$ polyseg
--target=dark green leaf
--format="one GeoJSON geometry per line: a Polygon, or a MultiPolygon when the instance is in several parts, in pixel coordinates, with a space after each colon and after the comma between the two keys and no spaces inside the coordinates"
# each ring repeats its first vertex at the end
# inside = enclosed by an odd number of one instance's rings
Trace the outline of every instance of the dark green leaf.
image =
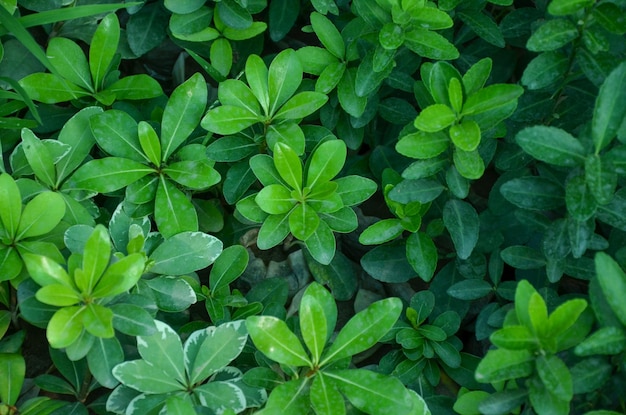
{"type": "Polygon", "coordinates": [[[523,177],[510,180],[501,186],[500,191],[504,198],[515,205],[524,209],[541,210],[547,210],[557,208],[563,205],[564,201],[564,193],[563,188],[551,181],[540,177],[523,177]]]}
{"type": "Polygon", "coordinates": [[[182,275],[206,268],[215,261],[222,251],[222,244],[220,240],[210,235],[199,232],[182,232],[174,235],[167,239],[153,251],[149,258],[153,262],[150,271],[156,273],[170,275],[182,275]]]}
{"type": "Polygon", "coordinates": [[[592,126],[592,136],[594,141],[596,154],[610,143],[615,136],[626,115],[626,74],[626,63],[622,63],[610,73],[601,87],[597,97],[593,115],[592,126]]]}
{"type": "Polygon", "coordinates": [[[481,361],[476,369],[476,379],[480,382],[489,382],[489,383],[529,376],[533,370],[534,356],[527,350],[518,350],[497,349],[493,350],[489,350],[485,357],[481,361]]]}
{"type": "Polygon", "coordinates": [[[574,23],[568,19],[553,19],[545,22],[536,30],[528,40],[526,46],[530,51],[539,52],[553,51],[567,44],[579,36],[578,29],[574,23]]]}
{"type": "Polygon", "coordinates": [[[415,27],[405,33],[405,46],[420,56],[436,60],[453,60],[459,58],[459,53],[455,46],[438,33],[422,28],[415,27]]]}
{"type": "Polygon", "coordinates": [[[519,269],[533,269],[545,266],[546,261],[543,255],[539,252],[527,246],[518,245],[516,246],[509,246],[501,251],[501,256],[505,263],[519,269]]]}
{"type": "Polygon", "coordinates": [[[389,193],[389,198],[397,202],[404,203],[416,202],[423,203],[427,203],[433,201],[441,194],[444,189],[443,185],[437,181],[432,179],[419,179],[415,180],[405,179],[393,188],[389,193]]]}
{"type": "Polygon", "coordinates": [[[467,259],[473,250],[478,240],[479,226],[479,218],[474,208],[469,203],[458,200],[450,200],[445,205],[443,211],[443,220],[445,225],[449,232],[452,239],[458,255],[460,259],[467,259]]]}
{"type": "Polygon", "coordinates": [[[542,161],[559,166],[570,167],[574,167],[582,164],[585,158],[586,151],[581,143],[574,137],[565,131],[556,127],[544,126],[535,126],[525,128],[518,133],[515,138],[516,142],[529,154],[535,158],[542,161]]]}
{"type": "Polygon", "coordinates": [[[21,388],[24,381],[26,368],[25,361],[22,355],[17,353],[2,353],[0,356],[0,375],[4,380],[0,389],[0,398],[2,402],[8,405],[15,405],[20,394],[21,388]]]}
{"type": "Polygon", "coordinates": [[[568,56],[559,52],[545,52],[540,54],[531,60],[525,69],[521,79],[521,83],[531,90],[535,90],[547,87],[552,85],[566,74],[568,66],[568,56]]]}
{"type": "Polygon", "coordinates": [[[384,282],[396,283],[405,282],[415,277],[415,272],[412,266],[408,262],[405,250],[401,249],[401,245],[396,244],[392,245],[384,245],[378,246],[365,254],[361,259],[361,265],[366,272],[375,279],[384,282]]]}
{"type": "Polygon", "coordinates": [[[275,42],[282,40],[289,32],[295,23],[300,11],[299,3],[290,3],[289,0],[280,0],[269,3],[269,30],[270,38],[275,42]]]}
{"type": "Polygon", "coordinates": [[[186,195],[167,179],[161,177],[157,190],[155,198],[155,207],[154,218],[158,228],[162,235],[167,238],[181,232],[188,231],[194,232],[198,230],[198,220],[196,212],[193,206],[186,195]]]}
{"type": "Polygon", "coordinates": [[[603,252],[598,252],[595,257],[595,263],[598,280],[603,293],[606,300],[622,324],[626,325],[626,303],[620,300],[622,295],[626,290],[626,274],[620,267],[616,261],[607,254],[603,252]]]}
{"type": "Polygon", "coordinates": [[[437,249],[432,239],[426,234],[422,232],[417,232],[410,235],[406,244],[406,256],[409,263],[421,279],[427,282],[431,280],[434,275],[438,261],[438,254],[437,249]]]}
{"type": "Polygon", "coordinates": [[[500,29],[494,20],[491,15],[476,11],[459,12],[459,18],[480,37],[487,42],[502,49],[505,45],[505,41],[500,29]]]}
{"type": "Polygon", "coordinates": [[[120,28],[118,19],[116,13],[110,13],[102,19],[91,41],[89,52],[89,65],[94,86],[98,91],[104,87],[104,82],[113,60],[117,49],[120,36],[120,28]]]}
{"type": "Polygon", "coordinates": [[[128,44],[133,53],[137,56],[141,56],[148,52],[160,44],[166,37],[168,21],[170,14],[159,4],[154,3],[145,4],[138,12],[131,15],[126,25],[128,44]]]}

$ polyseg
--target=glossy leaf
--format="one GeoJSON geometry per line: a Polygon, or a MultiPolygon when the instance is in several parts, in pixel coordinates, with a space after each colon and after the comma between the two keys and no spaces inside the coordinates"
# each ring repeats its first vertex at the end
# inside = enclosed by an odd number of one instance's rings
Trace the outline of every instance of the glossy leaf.
{"type": "Polygon", "coordinates": [[[355,355],[370,348],[388,332],[397,320],[402,310],[402,305],[400,300],[392,297],[373,303],[365,309],[354,315],[341,330],[333,343],[323,356],[321,365],[355,355]]]}
{"type": "Polygon", "coordinates": [[[119,110],[111,110],[96,115],[89,120],[93,134],[99,146],[106,152],[112,156],[131,159],[140,162],[150,162],[150,159],[146,156],[139,139],[137,122],[127,113],[119,110]]]}
{"type": "Polygon", "coordinates": [[[534,357],[528,350],[518,350],[497,349],[493,350],[489,350],[476,369],[476,379],[480,382],[487,382],[491,383],[510,379],[514,379],[528,376],[532,373],[534,357]]]}
{"type": "Polygon", "coordinates": [[[86,308],[77,306],[62,308],[55,312],[48,324],[46,335],[50,346],[56,348],[64,348],[69,346],[77,340],[83,331],[83,318],[86,308]]]}
{"type": "Polygon", "coordinates": [[[316,373],[316,375],[311,386],[310,395],[311,405],[315,411],[315,413],[320,415],[324,414],[329,415],[345,415],[345,404],[344,399],[340,392],[336,388],[335,383],[330,380],[323,372],[316,373]]]}
{"type": "Polygon", "coordinates": [[[275,317],[269,316],[251,316],[246,319],[246,326],[251,339],[259,350],[269,358],[279,363],[295,366],[304,367],[311,367],[312,364],[303,347],[299,340],[295,335],[287,326],[285,322],[275,317]]]}
{"type": "Polygon", "coordinates": [[[595,264],[598,281],[607,302],[619,320],[626,326],[626,305],[621,299],[622,293],[626,292],[626,275],[615,260],[605,253],[599,251],[595,257],[595,264]]]}
{"type": "Polygon", "coordinates": [[[44,144],[34,134],[30,129],[22,129],[22,146],[29,163],[38,179],[51,187],[56,183],[56,172],[52,156],[44,144]]]}
{"type": "Polygon", "coordinates": [[[567,19],[553,19],[545,22],[536,30],[528,40],[526,46],[530,51],[539,52],[552,51],[557,49],[576,39],[579,35],[578,29],[574,23],[567,19]]]}
{"type": "Polygon", "coordinates": [[[163,376],[163,369],[159,366],[151,364],[144,360],[131,360],[122,363],[115,366],[112,373],[123,385],[140,391],[145,393],[156,394],[162,394],[181,390],[183,387],[176,379],[170,376],[163,376]]]}
{"type": "Polygon", "coordinates": [[[14,179],[8,173],[2,173],[0,176],[0,219],[2,222],[3,228],[9,238],[14,238],[20,223],[22,208],[22,203],[20,191],[14,179]]]}
{"type": "Polygon", "coordinates": [[[542,382],[550,393],[559,399],[566,401],[572,400],[573,394],[573,384],[571,374],[564,362],[557,356],[552,355],[550,356],[540,356],[537,360],[537,371],[542,382]]]}
{"type": "Polygon", "coordinates": [[[337,308],[331,294],[318,283],[312,283],[307,289],[304,294],[301,301],[299,310],[300,320],[300,325],[304,342],[311,354],[314,365],[318,363],[325,347],[326,343],[333,333],[337,318],[337,308]]]}
{"type": "Polygon", "coordinates": [[[414,26],[412,30],[405,33],[405,46],[420,56],[431,59],[440,60],[453,60],[458,58],[459,52],[454,45],[441,35],[432,31],[414,26]]]}
{"type": "Polygon", "coordinates": [[[332,22],[325,16],[317,12],[313,12],[310,16],[311,24],[313,29],[323,46],[337,58],[339,59],[343,59],[345,54],[345,45],[340,33],[332,22]]]}
{"type": "Polygon", "coordinates": [[[52,231],[59,223],[65,214],[66,206],[60,194],[53,192],[42,192],[29,201],[24,208],[21,214],[19,225],[16,232],[15,239],[18,240],[36,236],[40,236],[52,231]]]}
{"type": "Polygon", "coordinates": [[[479,218],[474,208],[466,202],[458,200],[451,200],[446,203],[443,212],[443,221],[450,234],[458,255],[462,259],[468,259],[478,241],[479,225],[479,218]]]}
{"type": "Polygon", "coordinates": [[[126,158],[110,157],[90,161],[79,168],[66,183],[64,187],[70,189],[83,189],[95,191],[101,193],[108,193],[122,188],[155,171],[153,169],[141,163],[126,158]]]}
{"type": "MultiPolygon", "coordinates": [[[[286,49],[278,54],[271,63],[268,70],[268,90],[270,103],[269,114],[277,114],[278,109],[294,94],[302,81],[302,67],[299,60],[296,55],[294,50],[290,49],[286,49]]],[[[293,116],[289,117],[283,115],[284,118],[294,118],[293,116]]]]}
{"type": "Polygon", "coordinates": [[[248,57],[245,66],[245,70],[246,78],[251,90],[260,104],[266,116],[270,114],[269,110],[270,102],[268,80],[268,68],[258,55],[252,55],[248,57]]]}
{"type": "Polygon", "coordinates": [[[420,159],[427,159],[435,157],[448,149],[450,141],[449,136],[443,132],[431,133],[427,133],[423,131],[419,131],[415,133],[411,133],[401,137],[396,146],[396,150],[401,154],[410,157],[420,159]]]}
{"type": "Polygon", "coordinates": [[[601,87],[597,97],[592,120],[592,136],[594,141],[596,154],[608,145],[615,136],[626,115],[626,92],[626,64],[619,64],[609,75],[601,87]]]}
{"type": "Polygon", "coordinates": [[[264,221],[259,231],[257,242],[257,246],[261,249],[269,249],[281,243],[286,238],[289,233],[289,214],[271,214],[264,221]]]}
{"type": "Polygon", "coordinates": [[[181,232],[189,231],[194,232],[198,230],[198,220],[196,212],[193,206],[186,195],[168,180],[161,178],[157,191],[155,199],[155,212],[154,216],[157,226],[164,237],[169,237],[181,232]]]}
{"type": "Polygon", "coordinates": [[[201,125],[205,129],[218,134],[225,135],[235,134],[253,125],[261,120],[258,114],[251,112],[247,109],[236,106],[228,105],[224,105],[211,110],[207,113],[202,120],[201,125]]]}
{"type": "Polygon", "coordinates": [[[106,16],[102,19],[92,39],[89,51],[89,63],[93,84],[96,89],[101,89],[104,85],[104,81],[117,49],[120,36],[120,28],[117,16],[113,13],[106,16]]]}
{"type": "Polygon", "coordinates": [[[463,115],[468,115],[484,113],[506,105],[517,100],[517,98],[523,94],[523,88],[517,85],[505,84],[494,84],[481,89],[468,97],[463,107],[463,115]]]}
{"type": "Polygon", "coordinates": [[[585,150],[581,142],[565,131],[556,127],[544,126],[535,126],[525,128],[518,133],[515,138],[517,143],[529,154],[537,159],[557,166],[572,167],[580,165],[584,162],[585,156],[585,150]]]}
{"type": "Polygon", "coordinates": [[[157,135],[153,127],[148,122],[140,121],[138,125],[138,138],[143,152],[154,166],[159,167],[161,162],[161,146],[157,135]]]}
{"type": "Polygon", "coordinates": [[[558,52],[544,52],[532,59],[525,69],[521,79],[521,83],[531,90],[536,90],[550,86],[555,83],[564,76],[568,66],[568,58],[565,54],[558,52]]]}
{"type": "Polygon", "coordinates": [[[74,42],[68,39],[60,37],[54,37],[49,43],[46,53],[51,62],[59,73],[63,74],[64,77],[73,83],[85,89],[93,91],[92,78],[86,56],[78,45],[74,42]]]}
{"type": "Polygon", "coordinates": [[[0,389],[0,400],[7,405],[15,405],[18,399],[25,376],[25,372],[26,366],[25,361],[22,355],[18,353],[2,353],[0,356],[0,375],[4,380],[0,389]]]}
{"type": "Polygon", "coordinates": [[[500,191],[506,200],[521,208],[536,210],[548,210],[562,206],[564,202],[564,193],[562,188],[550,180],[539,177],[525,177],[521,178],[513,179],[501,185],[500,191]]]}

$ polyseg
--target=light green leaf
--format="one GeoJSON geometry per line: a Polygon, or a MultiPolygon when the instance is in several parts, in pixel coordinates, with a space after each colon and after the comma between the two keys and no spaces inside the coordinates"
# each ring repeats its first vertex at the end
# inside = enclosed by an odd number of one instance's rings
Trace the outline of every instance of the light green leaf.
{"type": "Polygon", "coordinates": [[[21,254],[21,255],[30,276],[38,285],[43,286],[56,284],[60,284],[70,288],[75,288],[73,281],[63,267],[49,257],[26,252],[21,254]]]}
{"type": "Polygon", "coordinates": [[[315,84],[315,91],[320,93],[327,94],[331,92],[338,84],[342,78],[344,73],[346,70],[346,63],[338,61],[334,61],[325,66],[321,72],[315,84]]]}
{"type": "Polygon", "coordinates": [[[314,232],[305,242],[307,249],[314,259],[321,264],[326,265],[330,264],[335,256],[336,242],[332,231],[325,221],[321,221],[314,232]]]}
{"type": "Polygon", "coordinates": [[[50,104],[69,101],[90,95],[89,92],[57,75],[46,73],[33,73],[21,79],[19,83],[32,100],[50,104]]]}
{"type": "Polygon", "coordinates": [[[337,86],[337,95],[341,106],[348,114],[354,117],[360,117],[365,110],[367,103],[367,97],[360,97],[356,94],[355,87],[356,72],[358,68],[347,68],[337,86]]]}
{"type": "Polygon", "coordinates": [[[429,133],[436,133],[452,125],[456,120],[457,116],[451,108],[443,104],[433,104],[422,110],[414,122],[415,127],[422,131],[429,133]]]}
{"type": "Polygon", "coordinates": [[[60,222],[65,214],[66,206],[62,196],[58,193],[45,191],[39,194],[29,201],[24,208],[20,220],[15,239],[18,240],[36,236],[40,236],[52,231],[60,222]]]}
{"type": "Polygon", "coordinates": [[[79,292],[72,288],[59,284],[50,284],[39,289],[36,294],[37,300],[43,303],[59,307],[64,307],[78,304],[82,299],[79,292]]]}
{"type": "Polygon", "coordinates": [[[113,319],[113,312],[108,308],[98,304],[92,303],[87,305],[86,305],[83,314],[83,324],[85,329],[91,334],[97,337],[106,338],[111,338],[115,335],[112,321],[113,319]]]}
{"type": "Polygon", "coordinates": [[[593,0],[552,0],[548,6],[548,12],[555,16],[562,16],[574,14],[578,11],[589,6],[593,4],[593,0]]]}
{"type": "Polygon", "coordinates": [[[211,290],[219,292],[222,288],[226,287],[243,273],[248,264],[248,252],[242,245],[233,245],[224,249],[214,263],[209,276],[209,286],[211,290]]]}
{"type": "Polygon", "coordinates": [[[79,168],[64,185],[64,189],[83,189],[95,191],[101,193],[108,193],[123,188],[149,174],[155,172],[153,169],[141,163],[129,159],[116,157],[108,157],[90,161],[79,168]]]}
{"type": "Polygon", "coordinates": [[[269,249],[281,243],[286,238],[289,233],[289,216],[286,212],[285,214],[272,214],[267,217],[260,228],[257,240],[257,246],[261,249],[269,249]]]}
{"type": "Polygon", "coordinates": [[[400,381],[398,378],[363,369],[349,369],[345,370],[335,370],[325,372],[325,375],[333,380],[342,392],[355,407],[369,414],[376,415],[381,415],[391,413],[400,414],[405,413],[409,414],[413,406],[413,400],[409,392],[400,381]]]}
{"type": "Polygon", "coordinates": [[[218,98],[222,106],[223,105],[234,106],[244,108],[253,114],[262,115],[258,100],[250,88],[242,81],[234,79],[228,79],[219,84],[218,94],[218,98]]]}
{"type": "Polygon", "coordinates": [[[463,107],[463,115],[473,115],[482,113],[502,107],[516,101],[518,97],[522,95],[524,91],[519,85],[507,84],[493,84],[479,90],[476,93],[469,95],[463,107]]]}
{"type": "Polygon", "coordinates": [[[273,184],[263,188],[255,197],[254,200],[261,210],[272,215],[280,215],[288,213],[293,209],[297,202],[294,198],[291,191],[282,185],[277,184],[273,184]]]}
{"type": "Polygon", "coordinates": [[[401,137],[395,147],[397,152],[405,156],[418,159],[427,159],[435,157],[447,150],[450,143],[450,138],[445,132],[441,131],[434,133],[429,133],[422,131],[416,131],[418,132],[408,134],[401,137]]]}
{"type": "Polygon", "coordinates": [[[89,62],[93,84],[97,90],[103,89],[105,78],[109,70],[118,46],[120,35],[120,28],[118,19],[115,13],[110,13],[102,19],[91,41],[89,52],[89,62]]]}
{"type": "Polygon", "coordinates": [[[161,177],[157,190],[155,198],[155,207],[154,218],[158,228],[162,235],[167,238],[181,232],[189,231],[193,232],[198,231],[198,219],[195,209],[186,195],[167,179],[161,177]]]}
{"type": "Polygon", "coordinates": [[[298,120],[306,117],[313,113],[324,105],[328,100],[328,96],[319,92],[309,91],[301,92],[291,97],[278,109],[273,118],[273,120],[298,120]]]}
{"type": "Polygon", "coordinates": [[[68,80],[81,87],[95,93],[92,83],[92,79],[87,59],[82,49],[74,41],[61,37],[53,37],[50,41],[46,52],[49,60],[56,70],[68,80]]]}
{"type": "Polygon", "coordinates": [[[449,133],[451,140],[456,147],[467,152],[473,151],[477,149],[481,139],[481,131],[479,126],[474,120],[465,120],[459,124],[452,125],[450,128],[449,133]]]}
{"type": "Polygon", "coordinates": [[[600,88],[595,104],[592,122],[592,136],[594,141],[596,155],[611,142],[615,136],[626,115],[626,63],[623,63],[613,69],[600,88]]]}
{"type": "Polygon", "coordinates": [[[235,134],[245,129],[262,120],[258,114],[242,107],[230,105],[223,105],[209,111],[204,117],[201,122],[202,128],[218,134],[225,135],[235,134]]]}
{"type": "Polygon", "coordinates": [[[314,234],[320,223],[320,218],[314,209],[307,203],[298,203],[293,209],[289,215],[289,229],[293,236],[300,240],[305,241],[314,234]]]}
{"type": "Polygon", "coordinates": [[[288,121],[278,124],[272,124],[268,127],[265,135],[266,143],[269,148],[274,148],[279,143],[287,145],[298,155],[303,155],[305,148],[305,136],[301,127],[294,121],[288,121]]]}
{"type": "Polygon", "coordinates": [[[181,312],[187,309],[197,301],[196,294],[194,290],[185,278],[177,276],[160,276],[144,281],[149,288],[156,304],[159,310],[166,312],[181,312]]]}
{"type": "Polygon", "coordinates": [[[598,329],[583,341],[576,346],[574,350],[575,354],[579,356],[608,355],[615,355],[621,353],[626,347],[626,334],[623,329],[613,326],[607,326],[598,329]]]}
{"type": "Polygon", "coordinates": [[[22,146],[27,159],[37,178],[50,187],[53,187],[56,182],[56,171],[52,155],[44,144],[35,135],[31,130],[25,128],[21,130],[22,146]]]}
{"type": "Polygon", "coordinates": [[[338,185],[336,192],[342,199],[344,206],[354,206],[363,202],[375,193],[377,186],[373,180],[357,175],[350,175],[341,177],[333,181],[338,185]]]}
{"type": "Polygon", "coordinates": [[[109,263],[111,255],[111,243],[108,231],[103,225],[98,225],[91,234],[85,245],[82,257],[82,268],[75,271],[75,280],[78,288],[84,293],[91,294],[96,285],[107,267],[109,263]]]}
{"type": "Polygon", "coordinates": [[[328,140],[319,145],[313,153],[307,171],[306,186],[313,189],[317,186],[329,181],[333,178],[340,172],[344,165],[347,152],[346,144],[341,140],[328,140]]]}
{"type": "Polygon", "coordinates": [[[573,299],[565,302],[557,307],[550,315],[548,319],[548,333],[552,336],[556,337],[567,330],[574,325],[587,306],[586,300],[582,299],[573,299]]]}
{"type": "Polygon", "coordinates": [[[349,357],[366,350],[370,348],[388,332],[399,317],[402,310],[402,302],[397,298],[391,297],[373,303],[365,309],[354,315],[341,330],[331,346],[324,355],[322,360],[321,365],[349,357]]]}
{"type": "Polygon", "coordinates": [[[292,413],[296,414],[307,413],[311,408],[311,404],[309,395],[310,385],[310,377],[301,377],[285,382],[273,389],[269,396],[264,410],[258,413],[260,415],[277,415],[285,413],[292,413]]]}
{"type": "Polygon", "coordinates": [[[163,173],[173,180],[189,189],[196,190],[205,190],[218,183],[222,179],[217,170],[213,168],[210,164],[203,160],[184,160],[169,164],[166,168],[162,169],[163,173]]]}
{"type": "Polygon", "coordinates": [[[326,343],[333,333],[336,324],[337,316],[337,308],[333,296],[319,283],[313,282],[307,289],[302,298],[299,309],[301,331],[303,336],[304,341],[312,355],[313,364],[318,364],[326,343]]]}
{"type": "Polygon", "coordinates": [[[49,344],[55,348],[64,348],[69,346],[77,340],[83,331],[83,317],[86,307],[82,306],[76,306],[72,307],[64,307],[55,312],[48,324],[46,333],[49,344]]]}
{"type": "Polygon", "coordinates": [[[115,262],[108,267],[91,292],[93,298],[103,298],[120,294],[126,292],[136,285],[144,271],[145,265],[145,259],[142,253],[133,253],[115,262]]]}
{"type": "Polygon", "coordinates": [[[206,82],[201,74],[196,73],[173,91],[164,110],[161,126],[161,133],[162,161],[167,161],[170,156],[189,136],[199,123],[205,110],[207,99],[207,89],[206,82]]]}
{"type": "Polygon", "coordinates": [[[245,70],[246,79],[250,88],[260,104],[266,116],[270,115],[269,109],[270,105],[269,89],[268,82],[268,69],[262,59],[257,55],[250,55],[246,61],[245,70]]]}
{"type": "Polygon", "coordinates": [[[138,100],[154,98],[161,96],[163,94],[163,90],[157,80],[145,74],[139,74],[126,76],[108,86],[103,92],[108,92],[114,94],[116,100],[138,100]]]}
{"type": "Polygon", "coordinates": [[[310,395],[311,405],[317,415],[344,415],[346,412],[344,399],[340,392],[337,389],[334,383],[321,371],[316,374],[316,375],[311,386],[310,395]]]}
{"type": "Polygon", "coordinates": [[[359,237],[359,243],[366,245],[378,245],[395,239],[403,233],[404,229],[400,220],[396,218],[391,218],[380,220],[371,225],[363,231],[359,237]]]}
{"type": "Polygon", "coordinates": [[[274,58],[269,67],[268,74],[268,89],[270,106],[268,115],[272,116],[296,92],[302,81],[303,72],[300,62],[293,49],[285,49],[274,58]]]}
{"type": "Polygon", "coordinates": [[[153,127],[148,123],[144,121],[140,121],[138,125],[138,137],[141,148],[143,152],[154,166],[160,167],[161,159],[161,145],[159,141],[159,138],[153,127]]]}
{"type": "Polygon", "coordinates": [[[489,337],[490,341],[496,346],[503,349],[518,350],[533,350],[539,347],[539,342],[536,336],[528,327],[521,325],[510,325],[496,331],[489,337]]]}
{"type": "Polygon", "coordinates": [[[527,350],[518,350],[497,349],[493,350],[489,350],[476,369],[475,376],[477,381],[484,383],[492,383],[500,381],[525,377],[532,374],[534,363],[534,356],[527,350]]]}
{"type": "Polygon", "coordinates": [[[0,220],[2,221],[3,229],[9,238],[13,239],[16,234],[20,221],[22,209],[22,203],[20,191],[14,179],[8,173],[2,173],[0,176],[0,220]]]}
{"type": "Polygon", "coordinates": [[[515,140],[525,152],[537,159],[554,165],[568,167],[573,167],[581,165],[584,161],[586,152],[580,141],[562,129],[555,127],[539,125],[525,128],[516,135],[515,140]]]}
{"type": "Polygon", "coordinates": [[[299,340],[296,336],[288,327],[284,321],[272,316],[251,316],[246,319],[246,326],[251,339],[259,351],[260,351],[269,358],[279,363],[289,365],[301,367],[312,367],[312,363],[299,340]]]}
{"type": "Polygon", "coordinates": [[[405,33],[405,40],[404,45],[412,51],[423,57],[435,60],[454,60],[459,57],[459,53],[455,46],[444,37],[438,33],[422,28],[415,27],[411,30],[405,33]]]}
{"type": "Polygon", "coordinates": [[[24,381],[26,366],[24,357],[18,353],[2,353],[0,356],[0,375],[4,380],[0,389],[0,400],[6,405],[12,406],[16,404],[24,381]]]}
{"type": "Polygon", "coordinates": [[[295,151],[291,147],[286,144],[278,143],[274,147],[274,164],[282,179],[293,189],[300,193],[302,186],[302,164],[295,151]]]}

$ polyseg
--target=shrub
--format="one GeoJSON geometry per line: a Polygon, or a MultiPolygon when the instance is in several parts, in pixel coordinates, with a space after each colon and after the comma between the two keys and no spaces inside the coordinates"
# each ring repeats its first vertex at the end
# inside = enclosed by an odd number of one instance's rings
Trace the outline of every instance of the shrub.
{"type": "Polygon", "coordinates": [[[626,297],[626,2],[619,0],[556,0],[535,2],[506,0],[140,0],[135,2],[7,0],[0,3],[0,414],[372,414],[547,415],[562,414],[611,415],[625,412],[626,297]]]}

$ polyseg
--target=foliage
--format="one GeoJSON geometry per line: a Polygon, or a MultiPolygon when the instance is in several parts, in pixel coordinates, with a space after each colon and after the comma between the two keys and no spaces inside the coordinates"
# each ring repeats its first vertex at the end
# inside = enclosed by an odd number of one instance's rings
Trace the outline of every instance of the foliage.
{"type": "Polygon", "coordinates": [[[626,3],[621,0],[430,0],[140,0],[133,2],[102,0],[0,0],[0,414],[279,414],[449,414],[472,415],[617,414],[626,411],[624,364],[626,353],[626,181],[626,3]]]}

